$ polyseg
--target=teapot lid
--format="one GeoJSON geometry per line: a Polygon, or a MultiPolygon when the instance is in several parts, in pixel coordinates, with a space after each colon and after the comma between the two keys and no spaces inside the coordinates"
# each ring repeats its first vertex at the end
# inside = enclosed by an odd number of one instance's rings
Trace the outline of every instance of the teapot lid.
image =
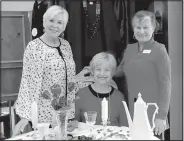
{"type": "Polygon", "coordinates": [[[141,104],[145,104],[146,106],[146,104],[142,98],[142,96],[140,92],[138,94],[138,98],[136,102],[137,103],[141,104]]]}

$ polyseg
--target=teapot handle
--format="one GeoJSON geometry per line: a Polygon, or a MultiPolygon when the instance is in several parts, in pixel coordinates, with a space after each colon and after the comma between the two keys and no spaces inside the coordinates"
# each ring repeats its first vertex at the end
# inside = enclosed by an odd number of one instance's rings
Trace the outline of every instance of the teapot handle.
{"type": "Polygon", "coordinates": [[[148,107],[148,106],[153,105],[156,107],[155,111],[152,118],[152,126],[153,124],[152,129],[152,131],[155,127],[155,125],[154,121],[156,113],[158,114],[158,110],[159,108],[156,103],[147,103],[147,109],[148,107]]]}

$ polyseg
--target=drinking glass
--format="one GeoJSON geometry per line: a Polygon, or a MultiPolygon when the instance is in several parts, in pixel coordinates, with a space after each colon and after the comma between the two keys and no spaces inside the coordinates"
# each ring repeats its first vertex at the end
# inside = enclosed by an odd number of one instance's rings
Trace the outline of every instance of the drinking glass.
{"type": "Polygon", "coordinates": [[[56,120],[59,127],[59,134],[57,135],[59,140],[66,140],[67,138],[67,129],[68,119],[68,115],[67,117],[68,110],[64,110],[60,109],[61,110],[56,111],[56,120]]]}
{"type": "Polygon", "coordinates": [[[86,121],[86,125],[87,124],[91,127],[90,130],[90,135],[92,133],[94,124],[96,123],[97,112],[95,111],[87,111],[89,112],[84,112],[84,116],[86,121]]]}
{"type": "Polygon", "coordinates": [[[50,123],[38,123],[37,127],[40,138],[42,140],[45,135],[49,132],[49,129],[50,123]]]}

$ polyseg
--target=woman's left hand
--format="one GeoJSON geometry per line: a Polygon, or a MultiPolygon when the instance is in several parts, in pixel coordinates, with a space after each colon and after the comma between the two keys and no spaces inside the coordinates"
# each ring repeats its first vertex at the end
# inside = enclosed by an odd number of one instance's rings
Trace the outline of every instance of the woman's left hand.
{"type": "Polygon", "coordinates": [[[83,70],[76,75],[75,78],[77,81],[83,81],[84,80],[86,76],[84,75],[90,74],[90,70],[89,66],[87,66],[83,68],[83,70]]]}
{"type": "Polygon", "coordinates": [[[156,119],[155,122],[155,128],[154,129],[155,135],[159,135],[165,131],[166,127],[166,120],[158,119],[156,119]]]}

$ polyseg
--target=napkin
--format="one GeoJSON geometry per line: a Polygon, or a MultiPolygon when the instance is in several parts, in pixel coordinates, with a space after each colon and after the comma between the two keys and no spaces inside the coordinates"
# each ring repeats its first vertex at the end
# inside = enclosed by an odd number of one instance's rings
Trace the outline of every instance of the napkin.
{"type": "Polygon", "coordinates": [[[90,132],[90,126],[85,123],[81,122],[79,122],[78,127],[79,128],[75,128],[72,132],[68,132],[68,134],[72,135],[74,138],[75,136],[88,135],[90,132]]]}

